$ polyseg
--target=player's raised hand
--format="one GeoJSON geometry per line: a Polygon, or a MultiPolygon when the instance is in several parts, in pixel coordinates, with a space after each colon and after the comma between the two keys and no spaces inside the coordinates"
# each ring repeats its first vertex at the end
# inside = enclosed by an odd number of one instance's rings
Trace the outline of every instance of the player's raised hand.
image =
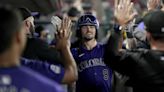
{"type": "Polygon", "coordinates": [[[129,0],[118,0],[120,1],[116,0],[115,0],[115,4],[114,15],[116,19],[116,22],[120,24],[121,25],[125,25],[134,18],[135,14],[136,15],[138,14],[132,10],[134,10],[134,6],[133,2],[132,2],[129,0]]]}
{"type": "Polygon", "coordinates": [[[61,50],[67,47],[70,47],[70,41],[71,33],[72,35],[70,28],[71,30],[71,24],[72,26],[71,21],[68,17],[64,17],[61,24],[61,27],[55,35],[56,39],[56,48],[59,50],[61,50]]]}
{"type": "Polygon", "coordinates": [[[147,3],[147,5],[148,11],[153,10],[155,10],[160,4],[160,0],[148,0],[147,3]]]}

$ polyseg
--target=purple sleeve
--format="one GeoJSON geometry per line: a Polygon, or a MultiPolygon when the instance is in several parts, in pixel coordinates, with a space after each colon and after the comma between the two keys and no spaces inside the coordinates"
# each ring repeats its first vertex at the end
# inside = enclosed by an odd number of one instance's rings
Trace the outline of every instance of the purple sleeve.
{"type": "Polygon", "coordinates": [[[145,27],[144,22],[142,22],[138,24],[137,28],[141,29],[141,31],[145,30],[145,27]]]}
{"type": "Polygon", "coordinates": [[[41,74],[59,83],[61,83],[65,73],[64,68],[62,65],[58,64],[50,64],[46,62],[41,61],[31,60],[23,58],[21,60],[21,64],[32,69],[33,70],[40,73],[41,74]]]}

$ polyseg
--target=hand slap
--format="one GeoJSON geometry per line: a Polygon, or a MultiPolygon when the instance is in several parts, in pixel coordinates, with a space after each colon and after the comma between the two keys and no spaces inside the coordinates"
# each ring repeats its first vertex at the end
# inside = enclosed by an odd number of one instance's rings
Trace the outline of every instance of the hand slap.
{"type": "Polygon", "coordinates": [[[71,21],[68,17],[64,17],[61,24],[61,27],[57,33],[56,35],[55,33],[56,41],[56,47],[57,49],[62,50],[63,48],[70,47],[70,44],[71,32],[70,28],[71,30],[71,24],[72,26],[71,21]]]}
{"type": "Polygon", "coordinates": [[[134,10],[134,6],[133,2],[132,2],[129,0],[120,0],[118,3],[118,0],[115,0],[115,4],[114,15],[116,19],[116,23],[117,22],[121,25],[125,25],[126,24],[134,18],[137,13],[132,11],[134,10]]]}

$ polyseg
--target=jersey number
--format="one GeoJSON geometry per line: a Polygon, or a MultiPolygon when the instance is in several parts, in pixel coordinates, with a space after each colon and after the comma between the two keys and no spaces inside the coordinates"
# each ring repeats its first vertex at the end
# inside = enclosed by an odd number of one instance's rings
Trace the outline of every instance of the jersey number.
{"type": "Polygon", "coordinates": [[[108,69],[103,69],[103,76],[104,80],[108,80],[109,78],[109,74],[108,69]]]}

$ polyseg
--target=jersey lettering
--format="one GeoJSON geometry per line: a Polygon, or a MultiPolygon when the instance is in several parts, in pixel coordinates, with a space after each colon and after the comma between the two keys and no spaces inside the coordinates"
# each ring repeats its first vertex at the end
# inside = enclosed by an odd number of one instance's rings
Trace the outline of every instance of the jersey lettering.
{"type": "Polygon", "coordinates": [[[82,61],[78,66],[78,71],[81,72],[86,69],[91,67],[98,66],[106,66],[102,58],[93,58],[95,59],[91,59],[84,61],[82,61]]]}

